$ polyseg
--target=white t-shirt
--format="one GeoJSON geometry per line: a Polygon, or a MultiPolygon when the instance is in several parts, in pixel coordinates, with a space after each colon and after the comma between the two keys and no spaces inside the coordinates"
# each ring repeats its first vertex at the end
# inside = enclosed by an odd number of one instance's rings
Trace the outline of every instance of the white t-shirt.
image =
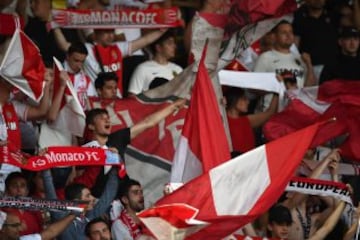
{"type": "Polygon", "coordinates": [[[42,240],[41,235],[39,234],[32,234],[28,235],[25,235],[20,237],[19,239],[22,240],[42,240]]]}
{"type": "Polygon", "coordinates": [[[180,73],[184,70],[178,65],[174,63],[170,62],[165,65],[160,64],[153,60],[149,60],[139,65],[135,70],[131,78],[128,91],[134,94],[138,94],[144,91],[148,90],[151,83],[155,78],[159,77],[164,78],[170,81],[171,80],[180,73]]]}

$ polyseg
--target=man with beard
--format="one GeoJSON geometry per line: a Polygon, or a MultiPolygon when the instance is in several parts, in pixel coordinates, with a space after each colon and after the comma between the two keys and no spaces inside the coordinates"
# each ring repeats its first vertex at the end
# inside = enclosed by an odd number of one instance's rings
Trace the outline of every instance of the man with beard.
{"type": "Polygon", "coordinates": [[[114,239],[121,240],[130,239],[135,240],[140,238],[143,234],[141,227],[141,223],[139,218],[137,217],[136,213],[142,211],[144,208],[144,198],[142,189],[141,185],[138,181],[131,179],[127,180],[129,181],[124,182],[122,186],[120,186],[119,196],[119,200],[114,201],[111,208],[110,215],[112,222],[111,232],[114,239]]]}
{"type": "Polygon", "coordinates": [[[95,218],[86,225],[85,230],[85,234],[89,240],[111,240],[111,234],[110,227],[108,222],[102,218],[95,218]]]}

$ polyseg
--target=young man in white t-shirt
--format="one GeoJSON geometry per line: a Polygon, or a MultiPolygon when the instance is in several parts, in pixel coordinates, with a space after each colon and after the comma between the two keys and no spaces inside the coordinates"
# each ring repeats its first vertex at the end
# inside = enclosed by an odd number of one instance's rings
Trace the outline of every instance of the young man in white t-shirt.
{"type": "Polygon", "coordinates": [[[149,89],[149,87],[153,80],[157,78],[162,78],[166,79],[170,81],[176,76],[183,70],[180,66],[174,63],[169,60],[175,57],[176,47],[175,36],[172,31],[169,30],[164,34],[150,46],[152,52],[154,56],[152,60],[147,61],[139,65],[135,70],[131,78],[128,91],[132,94],[138,94],[149,89]]]}

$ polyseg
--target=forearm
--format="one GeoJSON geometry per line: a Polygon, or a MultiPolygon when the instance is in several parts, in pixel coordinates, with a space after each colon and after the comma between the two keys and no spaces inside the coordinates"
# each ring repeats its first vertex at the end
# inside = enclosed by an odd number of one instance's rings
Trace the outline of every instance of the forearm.
{"type": "Polygon", "coordinates": [[[76,216],[73,214],[69,214],[60,220],[50,225],[42,232],[41,233],[42,240],[49,240],[54,238],[63,232],[68,226],[68,225],[72,223],[76,216]]]}
{"type": "Polygon", "coordinates": [[[53,97],[53,101],[47,115],[47,120],[51,122],[55,121],[57,118],[61,105],[61,104],[64,94],[66,86],[60,86],[60,87],[57,93],[55,93],[56,95],[54,99],[53,97]]]}
{"type": "Polygon", "coordinates": [[[312,64],[307,64],[307,69],[306,78],[304,84],[304,86],[312,86],[316,85],[316,78],[312,64]]]}
{"type": "Polygon", "coordinates": [[[60,28],[54,28],[53,31],[54,37],[57,45],[62,51],[67,52],[71,44],[67,41],[65,37],[60,28]]]}
{"type": "Polygon", "coordinates": [[[131,42],[131,52],[134,52],[150,44],[156,40],[162,35],[163,35],[165,31],[163,30],[157,30],[146,34],[146,35],[138,39],[131,42]]]}
{"type": "Polygon", "coordinates": [[[31,106],[30,106],[28,111],[27,120],[31,121],[33,120],[37,120],[45,118],[50,106],[50,83],[46,83],[45,87],[44,88],[44,93],[42,98],[39,103],[39,105],[35,107],[31,106]]]}

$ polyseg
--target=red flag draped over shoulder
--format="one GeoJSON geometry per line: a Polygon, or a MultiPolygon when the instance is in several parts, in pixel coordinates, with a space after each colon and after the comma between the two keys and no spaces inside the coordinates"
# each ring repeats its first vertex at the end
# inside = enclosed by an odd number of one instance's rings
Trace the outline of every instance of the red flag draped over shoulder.
{"type": "Polygon", "coordinates": [[[45,67],[38,48],[30,39],[26,34],[17,28],[8,47],[0,67],[0,75],[5,79],[32,99],[38,102],[41,98],[43,93],[43,89],[45,85],[44,79],[45,71],[45,67]]]}

